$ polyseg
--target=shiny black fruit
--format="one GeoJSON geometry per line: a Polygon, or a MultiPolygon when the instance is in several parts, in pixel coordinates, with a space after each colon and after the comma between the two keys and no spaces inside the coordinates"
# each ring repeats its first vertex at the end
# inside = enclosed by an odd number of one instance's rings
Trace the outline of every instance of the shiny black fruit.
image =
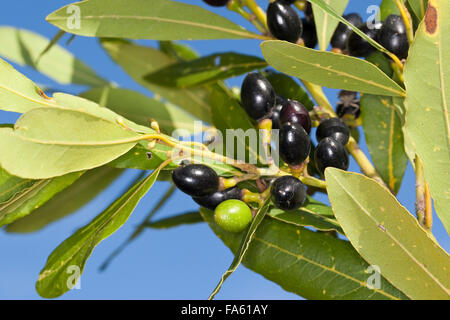
{"type": "Polygon", "coordinates": [[[305,161],[308,156],[310,152],[311,145],[310,144],[310,139],[308,135],[301,125],[297,123],[287,123],[282,125],[280,130],[279,137],[279,153],[282,160],[289,165],[299,165],[305,161]]]}
{"type": "Polygon", "coordinates": [[[267,11],[267,21],[269,29],[273,36],[278,39],[296,43],[300,37],[302,33],[302,22],[296,11],[288,5],[280,1],[276,1],[269,4],[267,11]]]}
{"type": "MultiPolygon", "coordinates": [[[[352,29],[343,23],[339,23],[332,37],[330,42],[333,48],[337,48],[343,51],[346,49],[347,41],[349,36],[352,32],[352,29]]],[[[354,25],[358,26],[363,23],[362,19],[360,15],[356,13],[351,13],[342,17],[354,25]]]]}
{"type": "Polygon", "coordinates": [[[279,1],[286,4],[290,5],[294,4],[297,0],[277,0],[279,1]]]}
{"type": "Polygon", "coordinates": [[[289,123],[297,123],[301,125],[308,134],[310,133],[311,129],[311,119],[308,111],[304,105],[297,101],[288,99],[284,105],[280,114],[280,124],[289,123]]]}
{"type": "Polygon", "coordinates": [[[271,189],[272,202],[280,209],[289,211],[297,209],[305,203],[306,197],[306,189],[303,183],[298,179],[292,176],[282,176],[284,177],[277,178],[274,182],[271,189]]]}
{"type": "Polygon", "coordinates": [[[232,187],[222,191],[218,191],[206,196],[200,197],[193,197],[193,200],[199,205],[208,209],[213,210],[221,203],[225,201],[230,199],[234,199],[241,200],[241,190],[237,187],[232,187]]]}
{"type": "Polygon", "coordinates": [[[274,106],[276,97],[275,92],[272,86],[268,80],[259,73],[249,73],[244,80],[241,89],[241,102],[243,107],[249,116],[257,121],[267,115],[274,106]]]}
{"type": "Polygon", "coordinates": [[[270,82],[259,73],[249,73],[245,78],[241,88],[241,102],[244,109],[251,118],[258,120],[266,116],[275,105],[275,93],[270,82]]]}
{"type": "Polygon", "coordinates": [[[318,142],[328,137],[330,137],[339,142],[344,146],[346,145],[349,139],[350,133],[349,128],[345,122],[338,118],[331,118],[322,121],[318,127],[316,133],[316,137],[318,142]]]}
{"type": "Polygon", "coordinates": [[[394,15],[392,14],[387,17],[383,23],[383,27],[382,27],[380,32],[381,34],[385,33],[394,34],[394,33],[401,34],[406,34],[406,27],[404,23],[403,18],[399,15],[394,15]]]}
{"type": "Polygon", "coordinates": [[[302,22],[303,28],[302,37],[305,46],[309,48],[315,48],[317,44],[317,37],[316,28],[314,20],[310,21],[303,17],[302,22]]]}
{"type": "Polygon", "coordinates": [[[208,195],[213,193],[217,191],[219,186],[219,178],[215,171],[209,167],[199,164],[188,164],[190,165],[181,166],[175,169],[172,173],[172,179],[174,183],[180,190],[189,195],[195,197],[200,197],[208,195]]]}
{"type": "MultiPolygon", "coordinates": [[[[360,57],[367,57],[371,54],[377,50],[367,41],[354,32],[351,33],[348,39],[347,46],[347,50],[351,56],[360,57]]],[[[365,23],[357,27],[369,37],[375,40],[379,39],[378,38],[379,32],[382,26],[382,22],[379,22],[369,26],[365,23]]]]}
{"type": "Polygon", "coordinates": [[[403,20],[400,16],[396,15],[390,15],[385,21],[380,31],[379,38],[379,43],[385,47],[388,50],[393,53],[401,59],[407,58],[409,47],[409,43],[406,32],[406,28],[404,24],[403,20]]]}
{"type": "Polygon", "coordinates": [[[227,5],[227,3],[231,0],[202,0],[206,3],[212,6],[214,6],[218,7],[227,5]]]}
{"type": "Polygon", "coordinates": [[[272,129],[280,129],[280,114],[285,103],[286,103],[286,99],[283,97],[277,95],[276,98],[275,106],[272,109],[272,113],[271,117],[272,123],[272,129]]]}
{"type": "Polygon", "coordinates": [[[349,165],[349,156],[344,146],[339,142],[331,138],[327,137],[320,141],[315,151],[314,157],[317,169],[322,175],[327,167],[332,167],[344,170],[347,170],[349,165]]]}

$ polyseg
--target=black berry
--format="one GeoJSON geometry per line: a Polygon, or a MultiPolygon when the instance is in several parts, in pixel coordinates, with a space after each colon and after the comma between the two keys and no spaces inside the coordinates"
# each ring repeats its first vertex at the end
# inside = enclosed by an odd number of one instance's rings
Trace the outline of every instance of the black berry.
{"type": "Polygon", "coordinates": [[[282,160],[289,165],[299,165],[305,161],[308,156],[310,152],[310,139],[308,135],[301,125],[297,123],[287,123],[282,125],[279,134],[279,154],[282,160]]]}
{"type": "Polygon", "coordinates": [[[231,0],[202,0],[206,3],[212,6],[218,7],[227,5],[227,3],[231,0]]]}
{"type": "Polygon", "coordinates": [[[275,206],[283,210],[293,210],[297,209],[303,205],[306,199],[306,189],[303,183],[298,179],[292,176],[282,176],[284,177],[277,178],[274,182],[271,189],[272,202],[273,202],[275,206]]]}
{"type": "Polygon", "coordinates": [[[349,165],[349,157],[347,152],[344,146],[339,142],[331,138],[327,137],[320,141],[315,151],[314,157],[317,169],[322,175],[327,167],[332,167],[344,170],[347,170],[349,165]]]}
{"type": "Polygon", "coordinates": [[[267,21],[269,29],[273,36],[278,39],[296,43],[300,37],[302,33],[302,22],[296,11],[292,7],[280,1],[276,1],[269,4],[267,11],[267,21]]]}
{"type": "Polygon", "coordinates": [[[350,133],[349,128],[345,122],[338,118],[331,118],[322,121],[318,127],[316,133],[316,137],[318,142],[328,137],[330,137],[339,142],[344,146],[346,145],[349,139],[350,133]]]}
{"type": "Polygon", "coordinates": [[[276,97],[275,92],[272,86],[268,80],[259,73],[249,73],[244,80],[241,89],[241,102],[243,107],[249,116],[254,119],[258,120],[262,118],[268,114],[274,106],[276,97]]]}
{"type": "Polygon", "coordinates": [[[206,196],[200,197],[193,197],[194,201],[201,206],[211,210],[213,210],[221,203],[225,201],[230,199],[234,199],[241,200],[241,190],[237,187],[231,187],[233,188],[226,189],[222,191],[218,191],[206,196]]]}
{"type": "Polygon", "coordinates": [[[404,24],[403,20],[400,16],[396,15],[390,15],[385,21],[380,31],[379,38],[379,43],[383,46],[388,50],[393,53],[401,59],[405,59],[407,57],[409,48],[409,43],[406,32],[406,28],[404,24]]]}
{"type": "Polygon", "coordinates": [[[393,33],[402,34],[406,34],[406,27],[405,25],[402,17],[398,15],[389,15],[385,20],[383,23],[383,27],[381,29],[380,34],[384,33],[395,34],[393,33]]]}
{"type": "Polygon", "coordinates": [[[174,183],[180,190],[189,195],[195,197],[200,197],[208,195],[213,193],[217,191],[219,186],[219,178],[215,171],[209,167],[199,164],[188,164],[190,165],[181,166],[175,169],[172,173],[172,179],[174,183]]]}
{"type": "MultiPolygon", "coordinates": [[[[371,54],[377,50],[367,41],[354,32],[351,33],[348,39],[347,45],[347,49],[350,55],[357,57],[367,57],[371,54]]],[[[379,22],[369,26],[365,23],[357,27],[365,34],[372,39],[377,40],[378,38],[379,32],[382,26],[382,22],[379,22]]]]}
{"type": "MultiPolygon", "coordinates": [[[[337,48],[342,50],[343,52],[346,48],[347,42],[349,36],[352,32],[352,29],[346,25],[342,23],[339,23],[331,39],[331,44],[333,48],[337,48]]],[[[358,26],[362,24],[363,23],[362,19],[359,14],[355,13],[351,13],[342,17],[352,24],[356,26],[358,26]]]]}
{"type": "Polygon", "coordinates": [[[287,100],[283,97],[277,95],[276,98],[275,106],[272,109],[272,113],[271,117],[272,123],[272,129],[280,129],[280,114],[283,107],[286,101],[287,100]]]}
{"type": "Polygon", "coordinates": [[[317,44],[317,37],[316,28],[314,20],[310,21],[303,17],[302,22],[303,28],[302,37],[305,46],[309,48],[315,48],[317,44]]]}
{"type": "Polygon", "coordinates": [[[290,5],[294,4],[297,0],[277,0],[279,1],[286,4],[290,5]]]}
{"type": "Polygon", "coordinates": [[[280,116],[280,124],[289,123],[297,123],[301,125],[308,134],[310,133],[311,129],[311,119],[308,111],[304,105],[297,101],[288,99],[284,105],[281,111],[280,116]]]}

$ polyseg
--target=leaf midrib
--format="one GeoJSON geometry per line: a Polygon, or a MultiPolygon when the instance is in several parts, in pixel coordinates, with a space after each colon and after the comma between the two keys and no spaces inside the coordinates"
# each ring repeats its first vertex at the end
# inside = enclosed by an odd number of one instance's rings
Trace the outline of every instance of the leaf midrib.
{"type": "MultiPolygon", "coordinates": [[[[140,20],[147,20],[159,22],[165,22],[190,26],[208,29],[218,31],[248,38],[263,39],[267,39],[267,37],[262,36],[246,31],[240,31],[212,25],[189,21],[184,21],[166,18],[156,17],[140,16],[118,15],[99,15],[97,16],[93,15],[83,16],[82,17],[81,21],[86,20],[119,19],[140,20]]],[[[49,21],[67,21],[67,17],[51,17],[46,20],[49,21]]]]}
{"type": "Polygon", "coordinates": [[[360,280],[353,277],[349,275],[339,271],[334,268],[331,268],[325,265],[324,265],[305,257],[304,255],[298,254],[291,252],[272,243],[257,237],[258,236],[254,236],[253,239],[260,242],[265,245],[279,251],[294,257],[299,260],[303,260],[306,262],[316,266],[324,270],[329,272],[334,273],[338,276],[345,278],[356,283],[361,287],[365,287],[369,290],[372,290],[389,298],[393,300],[400,300],[400,298],[394,296],[377,288],[369,289],[366,284],[360,280]]]}
{"type": "MultiPolygon", "coordinates": [[[[447,295],[450,294],[449,290],[430,272],[425,266],[416,259],[412,253],[408,250],[386,229],[384,233],[398,245],[400,249],[402,249],[411,260],[424,271],[426,275],[428,275],[430,279],[438,285],[447,295]]],[[[359,201],[353,197],[351,193],[344,185],[340,183],[340,181],[333,176],[334,179],[337,183],[345,192],[358,206],[375,224],[377,226],[381,224],[377,219],[373,217],[359,201]]]]}
{"type": "MultiPolygon", "coordinates": [[[[299,59],[291,55],[289,55],[272,47],[271,50],[275,51],[279,54],[288,58],[290,58],[295,61],[325,70],[325,71],[332,72],[339,76],[344,76],[367,84],[373,86],[392,92],[397,94],[403,97],[405,96],[405,92],[403,91],[398,91],[394,89],[378,83],[373,81],[372,80],[368,81],[363,78],[356,76],[340,71],[335,70],[331,68],[325,67],[318,63],[313,63],[299,59]]],[[[355,60],[359,60],[361,59],[357,59],[355,60]]]]}

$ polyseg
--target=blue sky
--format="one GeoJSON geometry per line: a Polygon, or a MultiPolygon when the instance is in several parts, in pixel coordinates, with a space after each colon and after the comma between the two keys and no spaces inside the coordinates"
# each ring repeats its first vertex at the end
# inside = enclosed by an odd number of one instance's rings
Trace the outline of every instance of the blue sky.
{"type": "MultiPolygon", "coordinates": [[[[164,181],[156,184],[141,202],[127,223],[116,233],[98,246],[89,260],[81,281],[81,289],[69,292],[60,299],[206,299],[233,258],[230,252],[205,224],[180,227],[168,230],[147,230],[118,257],[105,272],[99,272],[98,268],[110,253],[130,235],[170,185],[164,181]]],[[[9,234],[0,229],[0,299],[40,299],[33,287],[38,275],[51,251],[80,227],[84,225],[104,209],[119,195],[124,187],[136,177],[137,172],[129,170],[97,198],[76,213],[35,233],[25,235],[9,234]]],[[[0,12],[0,20],[2,24],[33,30],[50,39],[58,30],[44,20],[46,15],[71,1],[52,0],[40,1],[38,5],[30,0],[5,1],[0,12]]],[[[218,295],[217,299],[300,299],[295,295],[284,291],[277,285],[268,281],[261,276],[241,266],[227,281],[218,295]]],[[[121,86],[151,95],[126,75],[102,50],[95,39],[76,37],[68,49],[93,68],[102,76],[115,82],[121,86]]],[[[257,40],[215,41],[195,41],[189,43],[201,54],[233,50],[243,53],[261,56],[257,40]]],[[[160,218],[198,208],[196,204],[187,196],[178,191],[171,201],[167,202],[156,217],[160,218]]],[[[399,196],[399,201],[413,213],[414,207],[414,174],[409,166],[399,196]]],[[[59,85],[29,68],[16,66],[20,71],[37,83],[54,87],[61,91],[76,93],[83,91],[83,87],[59,85]]],[[[359,12],[363,17],[367,17],[366,8],[381,1],[367,1],[351,0],[346,12],[359,12]]],[[[445,250],[450,251],[450,241],[441,223],[435,218],[434,232],[445,250]]],[[[0,123],[13,123],[17,115],[0,111],[0,123]]],[[[247,26],[245,22],[226,10],[221,8],[213,10],[247,26]]],[[[336,102],[336,90],[325,90],[333,104],[336,102]]],[[[229,85],[240,86],[242,76],[228,81],[229,85]]],[[[144,44],[154,45],[154,41],[139,41],[144,44]]],[[[267,0],[259,1],[262,7],[267,6],[267,0]]],[[[203,3],[196,0],[190,0],[186,3],[203,3]]],[[[358,171],[353,162],[350,170],[358,171]]],[[[363,143],[363,150],[368,151],[363,143]]]]}

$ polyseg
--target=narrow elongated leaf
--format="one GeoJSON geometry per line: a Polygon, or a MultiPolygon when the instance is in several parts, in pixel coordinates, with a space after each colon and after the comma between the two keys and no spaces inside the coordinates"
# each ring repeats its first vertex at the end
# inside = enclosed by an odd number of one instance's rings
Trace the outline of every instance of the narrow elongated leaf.
{"type": "Polygon", "coordinates": [[[28,30],[4,26],[0,28],[0,36],[3,44],[0,49],[0,56],[20,65],[28,65],[49,77],[62,84],[78,84],[90,86],[99,86],[106,85],[107,81],[98,76],[90,67],[85,64],[64,48],[56,44],[54,45],[37,61],[39,57],[50,41],[40,35],[28,30]]]}
{"type": "Polygon", "coordinates": [[[92,200],[117,178],[123,171],[112,167],[104,166],[85,173],[71,185],[61,192],[56,195],[47,202],[26,216],[6,226],[6,231],[10,233],[31,233],[42,229],[46,226],[71,214],[74,213],[92,200]]]}
{"type": "Polygon", "coordinates": [[[421,20],[422,20],[425,15],[426,10],[428,5],[428,0],[409,0],[407,1],[414,13],[420,21],[421,20]]]}
{"type": "Polygon", "coordinates": [[[135,185],[86,226],[81,228],[57,247],[48,258],[47,262],[42,270],[36,283],[36,289],[39,295],[45,298],[54,298],[60,296],[71,289],[75,284],[79,277],[75,278],[75,283],[72,281],[74,268],[78,268],[81,276],[88,258],[97,245],[116,231],[125,223],[141,199],[153,185],[161,169],[157,169],[150,175],[135,185]]]}
{"type": "Polygon", "coordinates": [[[177,63],[158,70],[146,76],[145,79],[150,82],[160,85],[183,88],[201,85],[201,84],[212,83],[223,80],[249,72],[258,69],[266,67],[267,63],[263,60],[257,57],[230,52],[226,53],[219,53],[189,61],[177,63]]]}
{"type": "Polygon", "coordinates": [[[17,122],[14,128],[0,128],[0,149],[9,151],[0,153],[0,165],[11,174],[24,178],[39,179],[46,179],[72,172],[95,168],[116,159],[136,145],[139,134],[115,124],[80,111],[68,110],[53,108],[38,108],[25,113],[17,122]]]}
{"type": "Polygon", "coordinates": [[[450,2],[442,0],[430,0],[426,15],[424,19],[417,30],[415,40],[411,47],[409,57],[405,67],[405,84],[407,89],[406,106],[406,129],[419,157],[423,161],[426,180],[429,184],[436,211],[446,229],[450,234],[450,172],[449,168],[450,160],[450,122],[449,118],[450,98],[450,42],[450,2]]]}
{"type": "Polygon", "coordinates": [[[16,70],[9,64],[0,58],[0,109],[2,110],[23,113],[37,107],[47,106],[49,107],[54,106],[54,101],[44,95],[43,91],[37,87],[34,83],[16,70]]]}
{"type": "Polygon", "coordinates": [[[400,188],[402,179],[407,165],[408,160],[405,151],[402,124],[391,97],[364,94],[361,98],[361,115],[366,141],[374,164],[377,171],[392,191],[396,194],[400,188]]]}
{"type": "Polygon", "coordinates": [[[176,227],[183,225],[200,223],[204,221],[198,211],[195,211],[173,216],[155,221],[145,224],[146,227],[154,229],[166,229],[176,227]]]}
{"type": "Polygon", "coordinates": [[[307,210],[303,210],[303,208],[293,211],[284,211],[278,208],[274,208],[269,211],[269,215],[276,219],[282,220],[283,222],[290,223],[294,224],[298,226],[305,226],[312,227],[318,230],[325,231],[330,231],[334,230],[342,234],[344,234],[342,230],[339,225],[335,219],[328,218],[307,210]]]}
{"type": "Polygon", "coordinates": [[[328,87],[374,94],[378,94],[392,96],[404,96],[404,90],[396,83],[374,65],[366,61],[357,58],[331,52],[324,52],[318,51],[283,41],[275,40],[263,42],[261,46],[265,60],[277,70],[310,82],[328,87]]]}
{"type": "MultiPolygon", "coordinates": [[[[312,4],[312,9],[313,9],[315,25],[316,25],[317,37],[320,50],[325,51],[328,46],[332,36],[339,22],[339,21],[333,18],[328,14],[319,6],[316,4],[312,4]]],[[[342,15],[348,3],[348,0],[323,0],[325,4],[326,4],[335,11],[337,15],[342,15]]]]}
{"type": "Polygon", "coordinates": [[[347,172],[333,168],[327,168],[325,173],[328,193],[335,215],[342,228],[356,250],[371,264],[379,267],[383,276],[412,299],[450,299],[450,294],[450,258],[447,253],[438,246],[416,220],[396,199],[388,190],[375,181],[360,174],[347,172]]]}
{"type": "Polygon", "coordinates": [[[261,36],[251,33],[227,19],[195,5],[186,4],[174,1],[160,0],[88,0],[63,7],[47,16],[46,20],[64,31],[78,35],[94,37],[110,37],[136,39],[170,40],[232,39],[261,38],[261,36]],[[75,11],[67,9],[76,5],[75,11]]]}
{"type": "Polygon", "coordinates": [[[184,44],[182,44],[172,41],[159,41],[159,49],[168,56],[173,58],[179,61],[190,61],[195,59],[199,57],[199,54],[192,48],[184,44]]]}
{"type": "Polygon", "coordinates": [[[226,279],[235,271],[242,261],[256,232],[258,227],[263,220],[270,207],[270,199],[265,201],[265,202],[254,216],[252,221],[247,229],[242,233],[244,234],[238,248],[234,258],[230,266],[227,271],[223,274],[221,279],[216,287],[210,295],[209,300],[213,299],[215,295],[219,292],[221,287],[226,279]]]}
{"type": "Polygon", "coordinates": [[[176,105],[181,107],[196,117],[208,123],[211,123],[211,109],[209,103],[209,91],[203,87],[199,88],[183,89],[169,88],[149,83],[144,80],[144,76],[161,68],[163,68],[177,62],[177,60],[158,50],[149,47],[141,46],[128,42],[117,40],[111,40],[103,39],[101,43],[113,60],[117,63],[137,82],[156,94],[161,96],[176,105]]]}
{"type": "MultiPolygon", "coordinates": [[[[358,254],[347,241],[341,240],[326,234],[316,232],[266,216],[255,233],[243,260],[243,265],[280,285],[285,290],[299,295],[307,299],[358,299],[362,300],[375,299],[405,299],[406,297],[380,276],[378,285],[371,289],[370,285],[375,284],[371,280],[374,271],[358,254]]],[[[200,213],[220,239],[236,254],[243,235],[225,232],[215,224],[212,211],[201,209],[200,213]]]]}
{"type": "Polygon", "coordinates": [[[148,97],[138,92],[126,89],[106,87],[104,88],[95,88],[82,93],[81,96],[95,102],[100,102],[102,97],[106,97],[104,101],[106,106],[118,114],[138,124],[145,126],[149,126],[151,120],[156,120],[162,131],[170,135],[174,130],[179,129],[187,130],[188,133],[194,133],[194,122],[196,119],[185,111],[169,103],[164,103],[148,97]]]}
{"type": "Polygon", "coordinates": [[[52,179],[40,180],[35,180],[23,179],[9,175],[5,170],[1,169],[0,178],[1,176],[0,193],[1,200],[0,203],[0,227],[10,223],[29,214],[34,210],[40,207],[58,193],[69,186],[79,178],[83,172],[76,172],[52,179]]]}
{"type": "Polygon", "coordinates": [[[280,95],[285,98],[296,100],[302,103],[308,110],[312,110],[314,106],[313,102],[305,90],[295,80],[288,76],[282,73],[277,73],[271,72],[266,75],[266,77],[269,81],[278,95],[280,95]]]}

